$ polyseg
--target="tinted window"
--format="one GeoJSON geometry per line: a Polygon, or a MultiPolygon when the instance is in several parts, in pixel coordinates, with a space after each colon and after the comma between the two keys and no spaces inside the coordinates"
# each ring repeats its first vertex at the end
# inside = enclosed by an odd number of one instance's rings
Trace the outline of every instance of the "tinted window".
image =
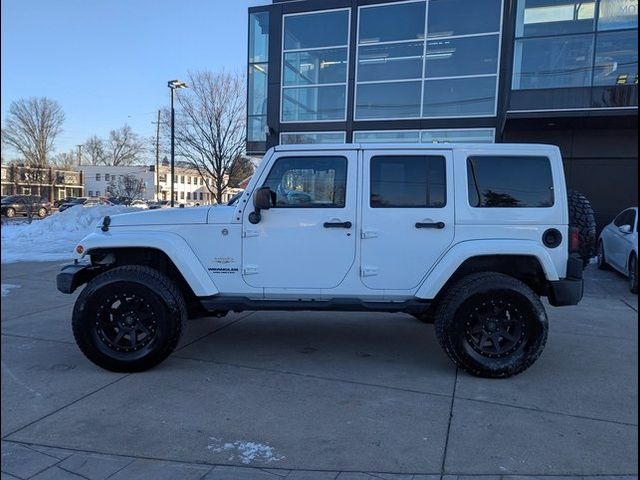
{"type": "Polygon", "coordinates": [[[348,44],[348,24],[349,14],[348,10],[341,10],[337,11],[309,14],[305,14],[288,16],[284,18],[284,50],[315,48],[320,47],[344,45],[348,44]]]}
{"type": "Polygon", "coordinates": [[[553,182],[550,163],[547,157],[520,157],[512,156],[506,157],[479,156],[468,158],[467,163],[468,187],[468,194],[469,202],[472,207],[507,208],[540,207],[551,207],[554,203],[553,182]]]}
{"type": "Polygon", "coordinates": [[[359,38],[359,43],[373,43],[390,41],[420,39],[424,37],[425,2],[407,3],[361,8],[359,12],[360,17],[359,38]]]}
{"type": "Polygon", "coordinates": [[[264,184],[276,193],[276,207],[319,208],[341,208],[345,206],[347,160],[343,157],[285,157],[276,160],[264,184]]]}
{"type": "Polygon", "coordinates": [[[418,208],[437,208],[444,207],[446,203],[446,187],[445,158],[440,156],[376,156],[371,159],[370,176],[370,206],[374,208],[391,208],[395,207],[418,208]]]}
{"type": "Polygon", "coordinates": [[[500,31],[501,5],[500,0],[431,0],[429,4],[428,19],[428,25],[427,29],[429,38],[492,32],[500,31]]]}
{"type": "Polygon", "coordinates": [[[614,225],[619,227],[625,225],[629,225],[633,228],[635,221],[635,211],[631,209],[625,211],[618,215],[614,221],[614,225]]]}

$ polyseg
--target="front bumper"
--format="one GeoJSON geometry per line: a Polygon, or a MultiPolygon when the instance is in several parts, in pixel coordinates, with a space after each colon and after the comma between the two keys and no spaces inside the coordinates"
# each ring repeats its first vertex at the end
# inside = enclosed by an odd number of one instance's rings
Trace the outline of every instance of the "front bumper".
{"type": "Polygon", "coordinates": [[[582,259],[575,257],[570,257],[567,263],[567,274],[566,278],[549,282],[549,290],[548,299],[550,304],[557,307],[562,306],[566,306],[577,305],[583,297],[584,290],[583,269],[583,264],[582,259]]]}
{"type": "Polygon", "coordinates": [[[100,267],[93,267],[87,264],[74,263],[63,267],[56,277],[57,288],[60,292],[68,294],[72,293],[79,287],[95,276],[100,269],[100,267]]]}

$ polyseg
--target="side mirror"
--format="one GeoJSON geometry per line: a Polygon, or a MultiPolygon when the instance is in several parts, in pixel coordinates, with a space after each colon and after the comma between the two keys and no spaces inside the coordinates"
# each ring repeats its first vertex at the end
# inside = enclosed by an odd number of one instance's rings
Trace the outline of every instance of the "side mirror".
{"type": "Polygon", "coordinates": [[[254,191],[253,197],[254,211],[249,214],[248,219],[253,224],[258,224],[261,220],[260,210],[267,210],[276,204],[276,196],[275,192],[271,191],[270,187],[266,186],[254,191]]]}
{"type": "Polygon", "coordinates": [[[618,228],[621,233],[626,234],[630,234],[632,230],[632,227],[629,225],[624,224],[626,225],[622,225],[618,228]]]}

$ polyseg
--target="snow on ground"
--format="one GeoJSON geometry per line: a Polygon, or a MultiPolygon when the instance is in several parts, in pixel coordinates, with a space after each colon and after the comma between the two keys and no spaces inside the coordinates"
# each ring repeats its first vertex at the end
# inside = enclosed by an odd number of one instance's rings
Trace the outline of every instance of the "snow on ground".
{"type": "Polygon", "coordinates": [[[238,459],[244,464],[249,464],[254,461],[259,461],[267,463],[283,460],[285,457],[276,454],[270,445],[247,441],[223,442],[219,438],[209,437],[214,442],[206,447],[213,453],[221,453],[226,452],[231,453],[227,460],[232,461],[238,459]]]}
{"type": "Polygon", "coordinates": [[[6,297],[9,293],[11,289],[20,288],[20,285],[10,284],[0,284],[1,286],[1,297],[6,297]]]}
{"type": "Polygon", "coordinates": [[[77,243],[92,231],[105,215],[113,215],[121,213],[141,211],[131,207],[98,205],[90,207],[76,206],[50,216],[42,220],[34,220],[31,224],[23,223],[18,224],[8,223],[2,226],[1,233],[1,263],[12,263],[22,261],[53,261],[73,258],[73,251],[77,243]]]}

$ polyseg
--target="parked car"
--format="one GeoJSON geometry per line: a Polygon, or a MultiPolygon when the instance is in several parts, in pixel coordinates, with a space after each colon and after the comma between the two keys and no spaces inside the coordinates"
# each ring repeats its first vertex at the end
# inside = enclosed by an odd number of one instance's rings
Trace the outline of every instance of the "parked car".
{"type": "Polygon", "coordinates": [[[143,209],[149,209],[149,206],[146,201],[139,199],[135,199],[137,200],[132,200],[129,204],[130,207],[133,207],[143,209]]]}
{"type": "Polygon", "coordinates": [[[597,250],[597,264],[600,269],[612,268],[628,277],[629,288],[632,293],[638,294],[638,207],[633,207],[625,210],[616,216],[614,220],[603,228],[598,241],[597,250]]]}
{"type": "Polygon", "coordinates": [[[155,209],[166,208],[170,207],[170,201],[166,200],[161,200],[157,201],[154,201],[148,202],[148,205],[149,209],[155,209]]]}
{"type": "Polygon", "coordinates": [[[111,203],[101,198],[95,197],[78,197],[70,202],[64,203],[59,207],[59,213],[69,208],[80,205],[87,207],[104,204],[111,204],[111,203]]]}
{"type": "Polygon", "coordinates": [[[59,208],[62,204],[66,203],[70,203],[74,201],[74,200],[79,197],[68,197],[66,198],[57,200],[53,202],[53,206],[56,208],[59,208]]]}
{"type": "Polygon", "coordinates": [[[72,321],[73,334],[84,356],[103,368],[123,372],[144,371],[163,361],[177,346],[187,318],[202,309],[214,316],[248,310],[324,310],[401,312],[433,319],[437,341],[454,364],[476,376],[502,378],[523,372],[539,359],[548,338],[548,318],[541,296],[553,306],[575,305],[582,299],[584,254],[595,252],[594,215],[585,197],[567,192],[560,150],[556,146],[518,144],[350,145],[284,145],[269,149],[239,201],[231,205],[106,216],[100,226],[76,245],[77,263],[65,266],[56,278],[59,291],[69,294],[87,282],[76,301],[72,321]],[[581,245],[579,240],[591,238],[592,245],[581,245]]]}
{"type": "Polygon", "coordinates": [[[22,215],[26,216],[31,215],[35,215],[41,218],[46,217],[50,212],[52,204],[40,196],[30,195],[13,195],[2,198],[1,203],[1,215],[11,218],[17,215],[22,215]]]}

